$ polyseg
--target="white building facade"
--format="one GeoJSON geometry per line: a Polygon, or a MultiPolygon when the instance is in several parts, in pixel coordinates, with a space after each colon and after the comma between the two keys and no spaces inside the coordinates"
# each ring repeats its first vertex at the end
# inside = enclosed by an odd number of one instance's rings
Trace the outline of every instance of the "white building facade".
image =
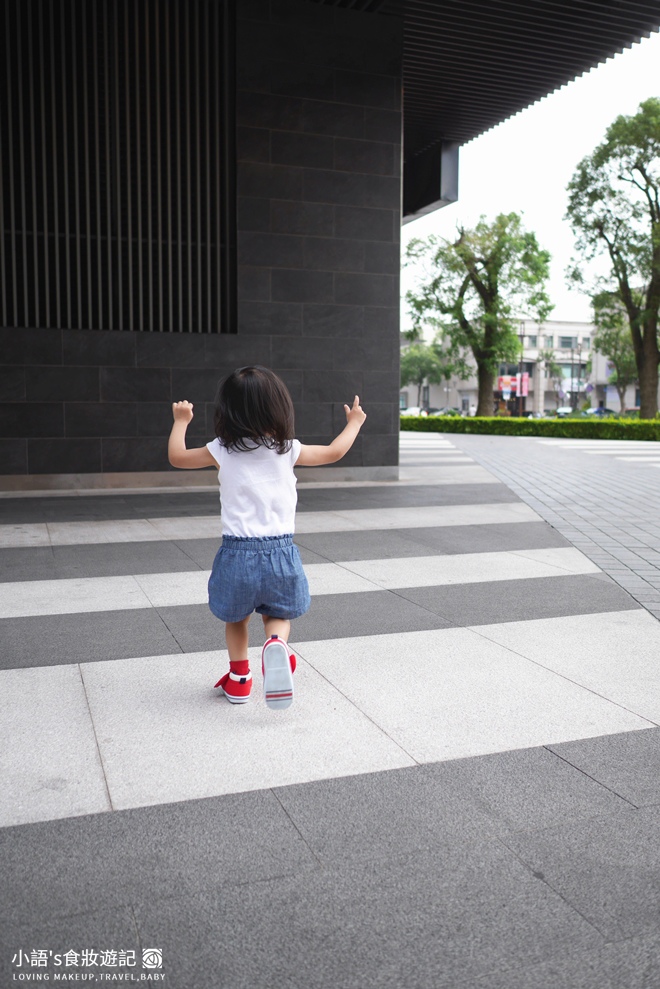
{"type": "MultiPolygon", "coordinates": [[[[592,324],[584,322],[550,321],[540,324],[527,320],[519,320],[518,333],[521,343],[521,360],[516,364],[502,364],[494,381],[493,411],[507,409],[511,414],[552,412],[558,408],[570,406],[577,409],[604,407],[616,412],[620,411],[618,394],[615,387],[607,384],[611,369],[606,358],[593,350],[592,341],[597,329],[592,324]],[[561,368],[561,376],[549,377],[538,355],[552,350],[556,364],[561,368]],[[518,396],[517,377],[522,372],[523,379],[522,396],[518,396]]],[[[422,407],[430,409],[453,408],[468,414],[477,407],[478,384],[476,375],[466,380],[455,378],[441,384],[425,384],[422,389],[422,407]]],[[[400,404],[402,409],[417,405],[417,386],[409,385],[401,389],[400,404]]],[[[624,408],[639,407],[639,390],[632,384],[626,391],[624,408]]]]}

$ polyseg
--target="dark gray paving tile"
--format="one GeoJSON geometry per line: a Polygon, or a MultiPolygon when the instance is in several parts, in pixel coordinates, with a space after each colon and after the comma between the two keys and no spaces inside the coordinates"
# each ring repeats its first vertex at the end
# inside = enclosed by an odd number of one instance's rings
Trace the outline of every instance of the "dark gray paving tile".
{"type": "Polygon", "coordinates": [[[637,806],[660,803],[660,727],[641,730],[549,746],[550,750],[585,774],[637,806]]]}
{"type": "Polygon", "coordinates": [[[88,496],[16,498],[0,499],[0,523],[5,524],[136,519],[177,516],[212,515],[219,511],[218,489],[212,485],[207,492],[174,492],[151,494],[128,495],[119,493],[97,494],[88,496]]]}
{"type": "Polygon", "coordinates": [[[497,818],[502,826],[515,831],[539,829],[601,815],[627,807],[625,801],[563,761],[545,747],[535,747],[429,765],[425,768],[430,777],[444,783],[467,787],[492,817],[497,818]]]}
{"type": "Polygon", "coordinates": [[[401,849],[420,850],[436,846],[438,842],[488,837],[509,831],[508,825],[459,778],[448,774],[430,772],[426,766],[409,768],[320,781],[278,788],[274,792],[315,855],[330,866],[337,862],[381,860],[400,853],[401,849]]]}
{"type": "Polygon", "coordinates": [[[548,829],[541,832],[510,835],[501,839],[546,883],[610,940],[657,932],[660,907],[660,806],[638,809],[629,808],[610,813],[603,817],[548,829]]]}
{"type": "MultiPolygon", "coordinates": [[[[388,591],[378,591],[371,593],[322,595],[314,598],[309,612],[292,622],[291,643],[293,648],[297,642],[440,628],[446,627],[451,623],[388,591]]],[[[210,613],[207,605],[191,605],[158,609],[159,614],[184,652],[224,649],[224,625],[210,613]]],[[[250,646],[263,645],[263,626],[260,616],[254,614],[249,626],[250,646]]]]}
{"type": "Polygon", "coordinates": [[[336,511],[356,509],[469,504],[508,503],[520,501],[503,483],[473,485],[463,484],[441,486],[433,485],[422,485],[406,487],[383,487],[343,489],[316,489],[306,490],[301,486],[298,493],[298,507],[300,511],[336,511]]]}
{"type": "Polygon", "coordinates": [[[360,868],[348,867],[229,888],[217,893],[135,905],[138,925],[144,943],[167,944],[176,962],[171,975],[176,986],[203,985],[203,974],[214,963],[218,986],[267,988],[292,984],[301,989],[409,989],[454,987],[459,978],[477,978],[501,964],[536,965],[557,952],[592,948],[603,943],[596,931],[497,843],[463,841],[451,847],[444,845],[360,868]],[[223,937],[221,953],[217,949],[217,931],[250,931],[249,952],[240,937],[223,937]]]}
{"type": "MultiPolygon", "coordinates": [[[[191,571],[199,568],[191,556],[171,542],[150,541],[129,543],[85,544],[66,546],[16,548],[4,549],[0,557],[0,582],[115,576],[134,574],[191,571]]],[[[203,540],[214,545],[217,551],[218,541],[203,540]]]]}
{"type": "Polygon", "coordinates": [[[567,575],[527,580],[513,580],[434,587],[397,589],[396,594],[440,616],[455,625],[477,625],[623,610],[638,609],[639,605],[621,588],[610,582],[606,582],[589,575],[567,575]]]}
{"type": "Polygon", "coordinates": [[[656,933],[648,936],[620,941],[582,952],[559,953],[552,959],[530,968],[493,972],[483,978],[458,983],[455,989],[656,989],[660,984],[660,934],[656,933]]]}
{"type": "MultiPolygon", "coordinates": [[[[0,927],[0,980],[2,985],[19,984],[21,975],[32,974],[32,983],[37,972],[43,981],[53,981],[56,973],[59,981],[67,982],[67,976],[78,976],[78,985],[84,972],[95,985],[94,975],[101,972],[136,972],[138,979],[141,969],[142,953],[135,919],[130,905],[119,904],[108,909],[65,916],[30,917],[21,923],[9,920],[0,927]],[[100,961],[100,952],[119,951],[135,952],[135,967],[82,966],[80,956],[77,964],[66,965],[65,953],[72,950],[80,954],[85,949],[91,949],[100,961]],[[18,951],[29,956],[33,949],[47,951],[47,965],[43,967],[32,967],[19,957],[16,964],[11,964],[18,951]],[[43,979],[47,973],[49,980],[43,979]]],[[[119,983],[110,981],[110,985],[119,983]]]]}
{"type": "Polygon", "coordinates": [[[334,561],[378,559],[432,555],[450,555],[566,546],[571,544],[545,522],[482,525],[437,527],[389,530],[376,530],[330,533],[301,533],[296,536],[296,543],[334,561]]]}
{"type": "Polygon", "coordinates": [[[3,646],[0,656],[0,670],[109,660],[140,656],[162,655],[182,652],[181,648],[155,610],[149,609],[83,613],[4,619],[0,620],[0,636],[3,646]]]}
{"type": "Polygon", "coordinates": [[[0,855],[3,865],[3,881],[0,888],[0,929],[6,922],[18,925],[134,902],[216,889],[231,884],[258,882],[276,876],[302,872],[316,866],[311,853],[271,792],[264,790],[8,828],[0,830],[0,855]]]}

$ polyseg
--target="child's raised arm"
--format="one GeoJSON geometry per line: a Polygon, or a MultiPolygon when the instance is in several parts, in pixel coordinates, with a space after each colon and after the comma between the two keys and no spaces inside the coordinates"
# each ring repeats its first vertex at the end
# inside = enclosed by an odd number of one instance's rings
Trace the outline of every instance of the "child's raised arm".
{"type": "Polygon", "coordinates": [[[193,417],[193,405],[185,400],[173,404],[172,408],[174,420],[168,444],[168,458],[171,465],[178,468],[187,469],[194,469],[218,465],[206,447],[191,449],[187,449],[185,440],[187,427],[193,417]]]}
{"type": "Polygon", "coordinates": [[[352,407],[344,405],[347,420],[347,424],[343,431],[327,446],[302,445],[300,454],[296,462],[296,466],[318,466],[337,462],[347,453],[352,446],[366,418],[366,415],[359,404],[359,398],[356,394],[352,407]]]}

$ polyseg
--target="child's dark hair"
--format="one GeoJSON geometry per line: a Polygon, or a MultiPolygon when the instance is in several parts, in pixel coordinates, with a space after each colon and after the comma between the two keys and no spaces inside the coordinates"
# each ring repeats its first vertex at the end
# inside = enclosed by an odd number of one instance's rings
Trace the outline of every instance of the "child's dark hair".
{"type": "Polygon", "coordinates": [[[238,368],[220,382],[215,404],[214,423],[216,436],[228,450],[248,451],[260,445],[276,450],[279,455],[289,451],[294,434],[294,412],[292,400],[285,384],[274,372],[262,366],[256,365],[238,368]]]}

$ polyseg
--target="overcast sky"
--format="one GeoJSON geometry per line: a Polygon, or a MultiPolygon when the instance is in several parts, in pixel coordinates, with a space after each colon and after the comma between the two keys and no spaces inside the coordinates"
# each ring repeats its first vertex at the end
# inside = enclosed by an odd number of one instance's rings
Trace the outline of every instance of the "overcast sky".
{"type": "MultiPolygon", "coordinates": [[[[552,253],[550,293],[555,308],[549,319],[590,321],[591,317],[588,299],[583,295],[566,289],[564,274],[573,252],[573,239],[568,223],[563,219],[567,202],[566,187],[579,161],[602,141],[607,127],[620,114],[630,115],[635,113],[641,101],[651,96],[660,96],[660,35],[654,34],[461,148],[460,157],[458,202],[405,225],[402,231],[402,249],[412,237],[426,237],[431,232],[450,239],[454,234],[457,222],[471,227],[483,213],[490,220],[498,213],[515,211],[523,214],[525,227],[535,232],[540,245],[552,253]]],[[[402,294],[415,283],[412,274],[404,270],[402,274],[402,294]]],[[[404,314],[403,326],[409,322],[404,314]]]]}

